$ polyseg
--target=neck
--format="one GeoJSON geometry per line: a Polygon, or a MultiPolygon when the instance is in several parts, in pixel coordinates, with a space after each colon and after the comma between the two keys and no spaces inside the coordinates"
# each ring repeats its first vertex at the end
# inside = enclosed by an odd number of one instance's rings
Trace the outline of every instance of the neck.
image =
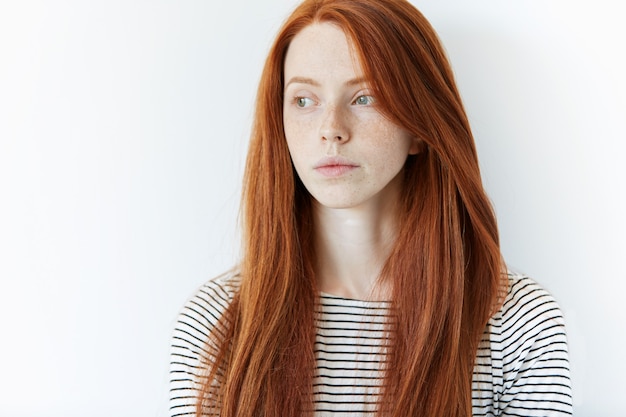
{"type": "Polygon", "coordinates": [[[397,235],[397,213],[394,203],[389,203],[390,199],[365,207],[339,209],[324,207],[314,201],[315,230],[316,272],[319,289],[324,292],[342,297],[365,300],[387,300],[389,295],[385,285],[379,279],[382,268],[390,254],[397,235]]]}

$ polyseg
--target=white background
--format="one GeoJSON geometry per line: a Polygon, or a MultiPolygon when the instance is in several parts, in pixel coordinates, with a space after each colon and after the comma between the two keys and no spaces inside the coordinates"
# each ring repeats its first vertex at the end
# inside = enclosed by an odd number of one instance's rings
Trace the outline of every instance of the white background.
{"type": "MultiPolygon", "coordinates": [[[[264,57],[279,24],[295,4],[293,0],[233,1],[21,1],[1,0],[0,17],[0,416],[164,416],[167,412],[168,348],[170,332],[179,308],[198,285],[232,265],[237,258],[237,212],[240,183],[255,91],[264,57]]],[[[486,185],[498,213],[504,254],[512,266],[532,275],[555,295],[564,310],[568,326],[577,416],[623,416],[626,335],[624,294],[626,246],[624,239],[626,107],[623,12],[617,1],[487,1],[417,0],[413,1],[434,24],[448,50],[476,137],[486,185]]]]}

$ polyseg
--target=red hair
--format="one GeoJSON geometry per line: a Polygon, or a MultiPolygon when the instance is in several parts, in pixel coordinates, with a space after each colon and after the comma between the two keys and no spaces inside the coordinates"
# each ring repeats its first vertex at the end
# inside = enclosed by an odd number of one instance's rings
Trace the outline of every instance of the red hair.
{"type": "Polygon", "coordinates": [[[216,354],[207,359],[208,377],[204,382],[197,414],[218,409],[221,416],[297,416],[311,409],[315,330],[314,306],[318,297],[313,265],[311,198],[294,171],[283,131],[283,69],[285,56],[291,40],[303,28],[315,22],[330,22],[341,28],[351,42],[382,113],[424,142],[424,150],[406,161],[397,242],[383,269],[380,279],[391,284],[394,322],[388,330],[391,340],[379,414],[393,416],[421,416],[436,417],[471,416],[471,386],[473,366],[478,344],[489,318],[499,304],[505,285],[495,216],[482,185],[474,142],[450,66],[436,34],[424,16],[405,0],[306,0],[295,10],[282,27],[269,54],[259,85],[255,118],[245,172],[242,207],[244,252],[241,267],[242,286],[209,341],[216,354]]]}

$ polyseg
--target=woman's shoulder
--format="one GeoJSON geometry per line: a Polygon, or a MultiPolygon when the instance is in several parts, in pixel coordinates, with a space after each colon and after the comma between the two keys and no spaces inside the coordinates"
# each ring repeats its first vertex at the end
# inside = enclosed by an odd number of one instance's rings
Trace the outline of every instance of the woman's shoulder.
{"type": "Polygon", "coordinates": [[[529,325],[533,327],[542,326],[564,325],[563,315],[557,302],[553,296],[541,285],[527,275],[509,271],[508,274],[508,291],[506,296],[500,309],[494,318],[501,328],[503,332],[510,331],[514,332],[529,325]]]}
{"type": "Polygon", "coordinates": [[[530,345],[536,348],[542,344],[546,347],[558,345],[566,351],[566,339],[564,318],[561,310],[555,298],[542,286],[527,275],[508,272],[508,291],[500,309],[489,321],[492,342],[499,344],[503,351],[505,363],[507,359],[518,358],[526,353],[530,345]]]}
{"type": "Polygon", "coordinates": [[[185,303],[178,316],[173,335],[174,340],[199,350],[207,340],[212,330],[217,324],[232,301],[239,288],[240,278],[237,271],[232,270],[208,281],[200,287],[196,291],[185,303]]]}
{"type": "Polygon", "coordinates": [[[188,299],[183,308],[179,320],[184,320],[185,317],[194,318],[198,321],[214,326],[218,320],[231,303],[240,286],[240,276],[237,270],[232,270],[211,279],[199,287],[193,295],[188,299]]]}
{"type": "Polygon", "coordinates": [[[216,303],[226,306],[230,303],[239,289],[241,281],[239,273],[237,270],[231,270],[227,272],[211,279],[201,286],[187,303],[194,302],[202,304],[207,303],[216,303]]]}
{"type": "Polygon", "coordinates": [[[187,301],[180,312],[172,335],[170,373],[170,406],[172,410],[176,410],[178,415],[195,415],[195,404],[198,393],[201,388],[200,382],[204,376],[204,371],[206,367],[206,359],[211,357],[214,353],[209,339],[210,335],[220,319],[232,301],[239,288],[240,280],[238,272],[233,270],[210,280],[201,286],[187,301]]]}
{"type": "Polygon", "coordinates": [[[494,390],[499,401],[498,408],[519,412],[523,415],[570,415],[572,411],[572,403],[567,342],[564,319],[561,309],[552,295],[542,286],[526,275],[508,272],[508,292],[500,309],[489,321],[490,356],[493,375],[494,390]],[[530,409],[534,410],[532,414],[525,414],[530,409]]]}

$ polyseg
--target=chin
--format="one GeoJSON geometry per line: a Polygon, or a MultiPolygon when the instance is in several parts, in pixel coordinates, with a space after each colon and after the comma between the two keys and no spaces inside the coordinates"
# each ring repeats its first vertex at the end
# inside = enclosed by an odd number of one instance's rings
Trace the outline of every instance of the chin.
{"type": "Polygon", "coordinates": [[[356,208],[363,205],[363,201],[348,198],[332,197],[325,196],[321,198],[314,196],[314,200],[316,204],[322,207],[330,209],[347,209],[356,208]]]}

